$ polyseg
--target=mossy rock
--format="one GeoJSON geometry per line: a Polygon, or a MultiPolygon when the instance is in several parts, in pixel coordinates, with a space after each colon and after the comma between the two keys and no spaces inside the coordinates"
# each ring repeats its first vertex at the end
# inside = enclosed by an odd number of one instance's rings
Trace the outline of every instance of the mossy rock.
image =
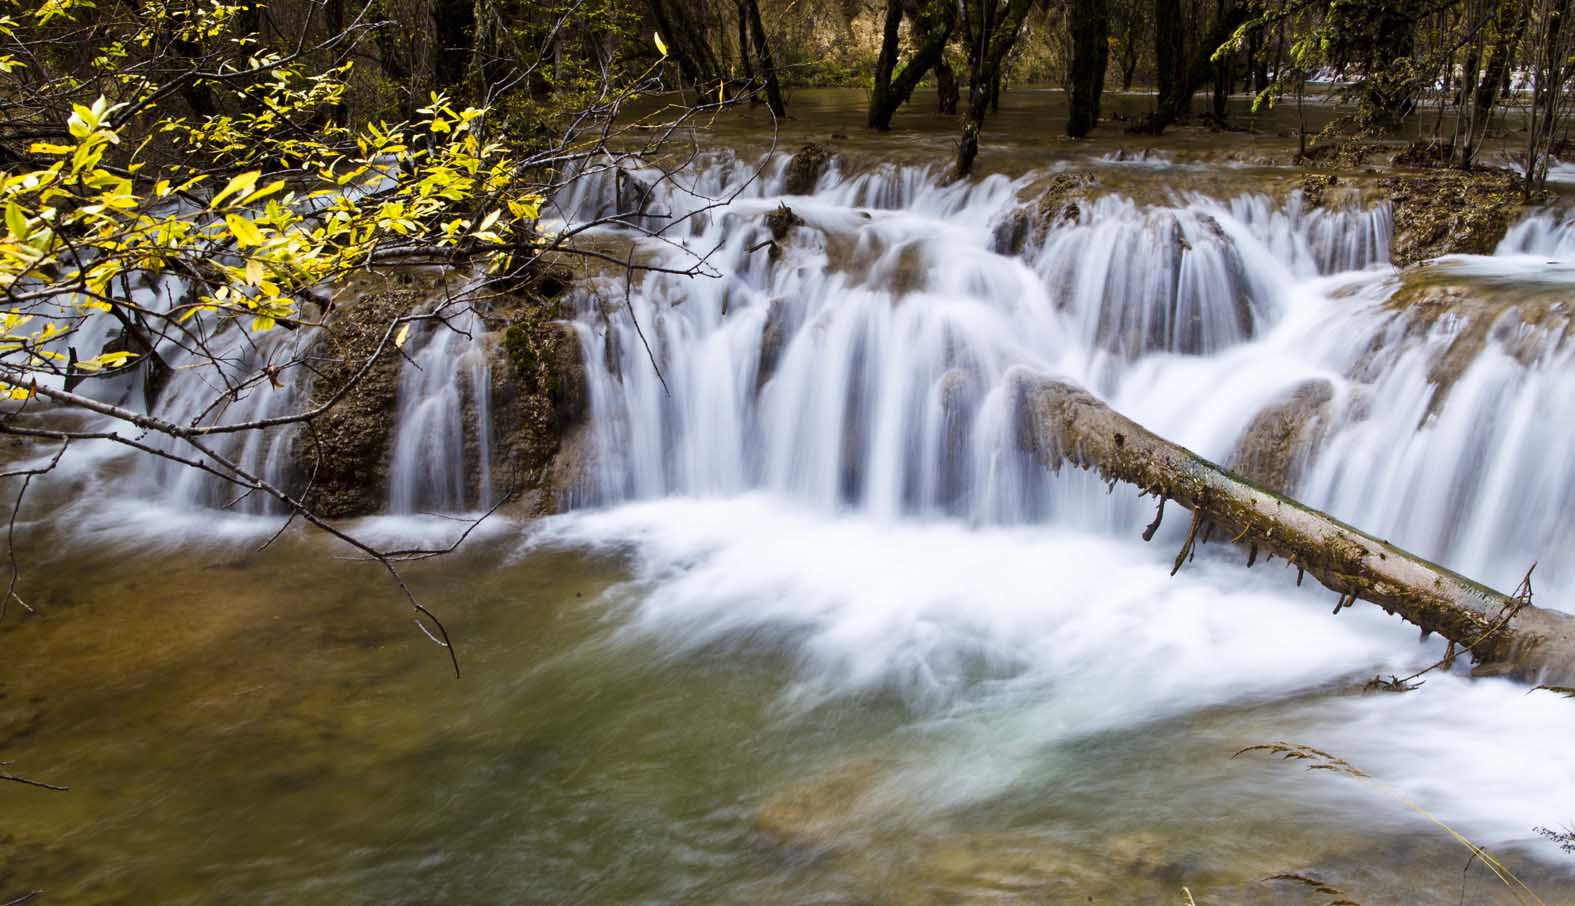
{"type": "Polygon", "coordinates": [[[581,466],[558,462],[566,456],[583,461],[592,448],[588,434],[583,430],[590,403],[579,337],[570,323],[545,319],[540,309],[505,328],[501,337],[502,355],[495,357],[492,372],[493,463],[494,485],[502,489],[513,488],[527,515],[554,511],[565,504],[585,475],[581,466]],[[565,444],[567,438],[581,437],[579,444],[565,444]]]}
{"type": "Polygon", "coordinates": [[[821,145],[810,143],[801,147],[793,156],[786,167],[784,193],[791,195],[808,195],[813,193],[818,182],[833,156],[831,151],[821,145]]]}
{"type": "Polygon", "coordinates": [[[1390,257],[1395,264],[1403,266],[1448,254],[1491,254],[1514,221],[1525,213],[1516,176],[1506,171],[1474,171],[1442,170],[1394,175],[1380,179],[1379,185],[1394,207],[1394,232],[1390,257]]]}
{"type": "MultiPolygon", "coordinates": [[[[354,389],[313,423],[310,430],[298,432],[293,447],[293,480],[304,486],[308,477],[312,482],[305,501],[319,515],[333,519],[379,512],[385,501],[402,358],[391,343],[386,345],[354,389]]],[[[313,347],[317,377],[314,384],[312,406],[322,403],[355,378],[362,367],[373,357],[393,321],[418,307],[423,295],[413,290],[396,290],[371,294],[340,303],[328,317],[321,336],[313,347]]]]}

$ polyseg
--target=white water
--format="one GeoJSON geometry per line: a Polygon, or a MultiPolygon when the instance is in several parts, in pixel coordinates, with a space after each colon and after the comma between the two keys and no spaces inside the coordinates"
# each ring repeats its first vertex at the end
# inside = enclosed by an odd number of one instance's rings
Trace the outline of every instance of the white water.
{"type": "Polygon", "coordinates": [[[476,417],[476,413],[491,413],[491,383],[489,353],[480,318],[467,311],[447,323],[424,329],[411,345],[415,350],[402,369],[391,459],[389,496],[391,512],[405,514],[427,511],[454,512],[473,507],[484,509],[493,503],[491,467],[492,433],[490,417],[476,417]],[[467,439],[474,453],[467,454],[467,439]]]}
{"type": "MultiPolygon", "coordinates": [[[[1575,752],[1567,703],[1511,684],[1437,674],[1410,696],[1340,695],[1376,673],[1406,673],[1435,661],[1442,647],[1370,606],[1331,616],[1332,594],[1296,587],[1281,564],[1244,571],[1239,552],[1214,543],[1173,579],[1167,574],[1183,520],[1173,516],[1152,545],[1136,540],[1150,504],[1078,473],[1050,476],[1017,451],[1013,380],[1026,369],[1077,379],[1136,420],[1214,459],[1228,460],[1255,415],[1310,379],[1330,384],[1324,440],[1306,454],[1292,493],[1364,528],[1506,590],[1538,559],[1538,604],[1560,607],[1575,599],[1575,467],[1566,461],[1575,415],[1575,351],[1505,321],[1439,402],[1432,370],[1466,323],[1448,315],[1422,330],[1382,307],[1398,280],[1387,266],[1389,210],[1322,212],[1256,198],[1180,198],[1161,208],[1105,197],[1009,257],[994,252],[996,227],[1018,210],[1029,180],[942,186],[923,168],[825,175],[813,196],[781,198],[782,160],[756,181],[745,163],[715,155],[675,182],[652,182],[653,203],[634,211],[611,172],[579,182],[552,213],[567,223],[617,214],[663,236],[641,244],[651,259],[685,268],[704,255],[711,277],[647,276],[632,286],[633,315],[583,295],[577,323],[588,365],[594,452],[578,498],[598,506],[536,527],[528,544],[619,552],[630,557],[634,579],[610,599],[633,657],[678,657],[713,648],[778,652],[792,664],[776,707],[783,721],[812,721],[822,706],[895,695],[924,739],[900,784],[924,810],[969,806],[1032,789],[1068,743],[1222,708],[1255,709],[1251,735],[1222,738],[1215,756],[1266,739],[1295,738],[1341,754],[1488,844],[1527,844],[1553,858],[1531,829],[1575,820],[1575,752]],[[785,201],[802,220],[772,263],[761,216],[785,201]]],[[[390,512],[463,511],[490,499],[487,339],[434,328],[411,335],[390,451],[390,512]]],[[[1431,266],[1490,292],[1544,282],[1575,260],[1569,225],[1546,215],[1516,227],[1495,257],[1454,259],[1431,266]]],[[[276,331],[261,338],[224,333],[241,375],[261,361],[297,358],[311,336],[276,331]]],[[[298,407],[312,390],[304,376],[277,390],[258,384],[222,413],[233,421],[298,407]]],[[[176,508],[230,503],[214,483],[169,472],[143,484],[176,508]]],[[[181,371],[157,410],[184,422],[205,408],[215,388],[181,371]]],[[[1322,801],[1342,794],[1319,779],[1264,773],[1256,792],[1322,801]]],[[[230,453],[281,481],[290,466],[287,436],[230,453]]],[[[622,301],[622,281],[610,279],[594,295],[622,301]]],[[[370,530],[406,531],[413,523],[392,519],[370,530]]],[[[230,508],[265,513],[261,499],[230,508]]]]}
{"type": "MultiPolygon", "coordinates": [[[[942,188],[923,170],[824,177],[815,196],[778,199],[779,168],[745,186],[748,169],[728,161],[703,170],[695,194],[658,187],[651,210],[682,215],[710,196],[738,194],[731,205],[667,230],[687,247],[646,242],[656,261],[686,267],[699,252],[720,276],[692,279],[653,274],[635,283],[628,314],[583,308],[580,324],[597,438],[589,497],[609,508],[557,518],[533,542],[629,552],[638,576],[625,595],[630,643],[682,653],[717,646],[784,650],[797,665],[780,706],[806,716],[827,701],[894,692],[949,740],[909,780],[931,806],[963,805],[1007,794],[1061,743],[1224,704],[1289,701],[1297,692],[1421,668],[1440,651],[1373,607],[1331,617],[1332,594],[1296,587],[1280,563],[1246,573],[1235,550],[1216,544],[1173,579],[1166,574],[1182,528],[1173,517],[1152,546],[1135,540],[1152,509],[1129,489],[1107,490],[1084,474],[1047,475],[1016,450],[1013,378],[1022,368],[1075,378],[1145,425],[1214,459],[1228,460],[1255,415],[1310,379],[1330,384],[1322,443],[1303,453],[1294,495],[1497,587],[1512,588],[1535,559],[1539,604],[1566,608],[1575,597],[1575,517],[1575,467],[1565,461],[1575,419],[1575,351],[1506,317],[1444,395],[1432,373],[1466,322],[1451,315],[1420,329],[1382,305],[1398,284],[1387,260],[1389,209],[1328,213],[1246,196],[1227,204],[1193,197],[1159,209],[1105,197],[1013,258],[993,252],[993,227],[1013,211],[1021,185],[999,179],[942,188]],[[760,216],[784,200],[803,221],[772,264],[760,216]]],[[[1344,696],[1268,706],[1260,740],[1290,735],[1346,756],[1486,842],[1541,846],[1532,830],[1575,817],[1575,763],[1569,711],[1557,699],[1507,683],[1437,675],[1412,696],[1344,696]]],[[[1525,253],[1575,258],[1566,227],[1540,217],[1512,231],[1496,259],[1452,259],[1433,266],[1442,274],[1494,275],[1477,289],[1537,279],[1525,253]]]]}
{"type": "MultiPolygon", "coordinates": [[[[490,341],[481,320],[465,303],[450,300],[417,301],[411,314],[442,314],[442,320],[413,323],[399,367],[398,404],[389,429],[387,511],[396,514],[482,510],[493,504],[490,341]]],[[[317,394],[315,359],[340,353],[320,349],[327,340],[321,328],[249,330],[249,320],[199,316],[157,338],[155,348],[168,367],[168,380],[150,410],[140,369],[111,381],[88,381],[78,391],[133,411],[143,411],[176,425],[226,426],[302,413],[324,402],[325,394],[317,394]]],[[[208,450],[284,492],[301,493],[311,472],[314,450],[299,426],[214,434],[201,439],[206,451],[153,432],[141,436],[127,426],[105,420],[103,427],[190,461],[209,462],[211,472],[149,457],[135,460],[128,483],[134,493],[173,507],[200,507],[251,515],[279,514],[289,509],[278,498],[258,492],[244,493],[218,474],[229,470],[206,455],[208,450]]],[[[125,448],[110,441],[82,443],[63,469],[76,476],[101,477],[105,465],[125,456],[125,448]]],[[[66,341],[86,357],[119,335],[119,325],[106,315],[73,313],[81,325],[66,341]]],[[[167,276],[133,289],[136,303],[151,310],[168,310],[184,300],[186,283],[167,276]]]]}

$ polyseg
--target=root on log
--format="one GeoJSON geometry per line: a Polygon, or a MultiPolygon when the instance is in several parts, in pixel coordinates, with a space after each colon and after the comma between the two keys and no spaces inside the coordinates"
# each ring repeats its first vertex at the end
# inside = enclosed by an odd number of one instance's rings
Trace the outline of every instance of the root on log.
{"type": "Polygon", "coordinates": [[[1044,465],[1057,472],[1064,463],[1095,471],[1107,481],[1120,480],[1189,509],[1197,520],[1216,526],[1226,537],[1280,557],[1289,564],[1341,595],[1341,603],[1358,598],[1378,605],[1470,652],[1479,664],[1478,673],[1506,674],[1529,682],[1562,682],[1575,678],[1575,617],[1504,595],[1341,522],[1324,513],[1267,490],[1151,432],[1118,413],[1079,386],[1023,370],[1016,375],[1020,443],[1044,465]]]}

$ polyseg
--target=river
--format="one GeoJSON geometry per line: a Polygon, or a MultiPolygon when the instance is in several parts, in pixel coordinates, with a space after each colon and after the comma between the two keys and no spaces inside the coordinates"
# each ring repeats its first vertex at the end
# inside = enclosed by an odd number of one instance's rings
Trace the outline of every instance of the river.
{"type": "MultiPolygon", "coordinates": [[[[1400,273],[1386,263],[1391,221],[1385,204],[1321,212],[1260,189],[1295,177],[1287,167],[1206,162],[1196,135],[1148,155],[1020,143],[1007,172],[970,185],[942,186],[936,148],[912,147],[888,165],[833,163],[811,194],[782,197],[785,161],[723,129],[739,150],[710,152],[657,190],[659,212],[701,211],[643,254],[677,264],[709,250],[716,277],[636,279],[626,308],[616,275],[571,293],[591,405],[576,510],[535,522],[493,518],[453,556],[410,567],[409,581],[456,638],[463,676],[410,625],[387,575],[314,532],[293,531],[266,547],[279,516],[226,514],[106,449],[75,450],[18,524],[26,598],[39,614],[0,621],[0,762],[71,792],[0,785],[0,891],[45,889],[48,903],[730,903],[1327,902],[1289,874],[1317,878],[1362,903],[1517,902],[1427,814],[1493,850],[1549,903],[1575,900],[1575,862],[1535,830],[1575,822],[1575,757],[1568,700],[1455,668],[1404,694],[1363,691],[1372,676],[1406,675],[1439,659],[1444,645],[1367,604],[1331,616],[1335,595],[1215,542],[1171,578],[1184,518],[1141,542],[1153,503],[1081,474],[1046,474],[1017,449],[1014,386],[1025,370],[1075,378],[1154,431],[1227,461],[1257,416],[1310,384],[1323,396],[1290,469],[1295,496],[1505,591],[1537,560],[1537,604],[1565,609],[1575,597],[1575,465],[1568,461],[1575,383],[1566,303],[1575,243],[1559,214],[1532,216],[1490,256],[1454,256],[1400,273]],[[998,229],[1051,173],[1084,167],[1133,182],[1008,250],[998,229]],[[1476,340],[1458,309],[1420,322],[1392,304],[1397,292],[1446,284],[1493,313],[1476,340]],[[1317,746],[1367,773],[1360,779],[1238,750],[1282,739],[1317,746]],[[771,252],[761,217],[785,202],[800,221],[771,252]]],[[[453,427],[406,406],[400,422],[424,439],[389,489],[392,515],[358,521],[357,531],[385,542],[450,538],[460,471],[439,469],[465,453],[453,427]]],[[[796,132],[828,136],[857,122],[855,95],[811,95],[796,132]]],[[[617,197],[609,176],[558,200],[552,215],[573,224],[617,197]]],[[[439,337],[413,354],[475,368],[439,337]]],[[[1035,97],[1009,92],[1006,114],[1031,119],[1035,97]]]]}

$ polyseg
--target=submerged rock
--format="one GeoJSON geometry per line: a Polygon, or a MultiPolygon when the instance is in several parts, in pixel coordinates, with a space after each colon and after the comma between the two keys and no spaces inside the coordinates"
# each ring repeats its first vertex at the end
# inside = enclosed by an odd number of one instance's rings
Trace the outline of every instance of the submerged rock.
{"type": "Polygon", "coordinates": [[[1333,397],[1333,386],[1328,380],[1304,381],[1257,414],[1247,428],[1228,463],[1229,468],[1254,482],[1277,493],[1289,493],[1328,427],[1329,406],[1333,397]]]}
{"type": "Polygon", "coordinates": [[[861,820],[861,812],[869,803],[882,775],[890,768],[889,760],[877,755],[852,760],[772,795],[761,804],[754,815],[753,830],[770,843],[815,852],[830,852],[846,848],[868,837],[867,822],[861,820]]]}
{"type": "Polygon", "coordinates": [[[785,299],[777,298],[769,301],[762,329],[759,357],[757,364],[755,388],[758,393],[774,375],[782,354],[797,324],[790,302],[785,299]]]}
{"type": "Polygon", "coordinates": [[[618,169],[616,175],[616,202],[618,219],[627,224],[636,228],[644,226],[647,220],[646,213],[652,198],[652,186],[624,169],[618,169]]]}
{"type": "Polygon", "coordinates": [[[1094,848],[1074,847],[1068,841],[1047,835],[997,832],[944,840],[924,849],[894,887],[887,901],[895,906],[959,906],[973,904],[1004,906],[1050,903],[1144,904],[1170,901],[1186,880],[1189,866],[1173,857],[1166,842],[1156,834],[1140,833],[1110,838],[1094,848]]]}
{"type": "Polygon", "coordinates": [[[1570,302],[1556,286],[1512,289],[1491,282],[1453,276],[1442,264],[1406,272],[1400,286],[1384,304],[1403,320],[1404,335],[1411,338],[1437,337],[1427,377],[1437,386],[1428,411],[1438,412],[1459,378],[1491,343],[1528,367],[1549,352],[1563,347],[1575,330],[1570,302]]]}

